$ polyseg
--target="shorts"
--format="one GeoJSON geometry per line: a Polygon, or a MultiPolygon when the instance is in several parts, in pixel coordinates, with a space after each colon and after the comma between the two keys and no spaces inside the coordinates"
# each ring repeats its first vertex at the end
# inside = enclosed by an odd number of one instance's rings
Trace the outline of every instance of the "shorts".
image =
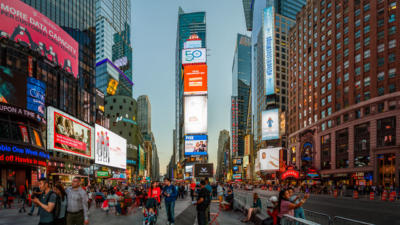
{"type": "Polygon", "coordinates": [[[155,198],[149,198],[150,199],[147,199],[145,208],[146,207],[147,209],[152,208],[156,208],[157,206],[157,202],[155,198]]]}

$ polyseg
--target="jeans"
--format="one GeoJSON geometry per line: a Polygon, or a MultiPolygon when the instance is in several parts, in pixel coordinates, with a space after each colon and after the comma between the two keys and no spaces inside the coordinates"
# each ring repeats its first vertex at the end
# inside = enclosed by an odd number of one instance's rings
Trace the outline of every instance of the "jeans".
{"type": "Polygon", "coordinates": [[[165,201],[166,210],[167,214],[168,220],[170,223],[174,223],[174,215],[175,201],[171,201],[169,202],[165,201]]]}
{"type": "Polygon", "coordinates": [[[305,219],[305,216],[304,211],[302,207],[300,207],[294,210],[294,215],[296,218],[300,218],[305,219]]]}
{"type": "Polygon", "coordinates": [[[206,213],[206,211],[202,210],[198,210],[197,213],[197,217],[198,225],[206,225],[207,223],[206,216],[207,218],[206,213]]]}

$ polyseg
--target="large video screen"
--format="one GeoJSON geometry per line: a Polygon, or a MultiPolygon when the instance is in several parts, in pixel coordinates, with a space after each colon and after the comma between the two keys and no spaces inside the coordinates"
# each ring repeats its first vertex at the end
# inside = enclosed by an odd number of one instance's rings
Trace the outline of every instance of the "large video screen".
{"type": "Polygon", "coordinates": [[[45,112],[45,106],[46,88],[46,84],[43,82],[34,78],[28,76],[27,81],[27,109],[35,112],[42,116],[44,116],[45,112]]]}
{"type": "Polygon", "coordinates": [[[12,70],[8,67],[0,66],[0,102],[9,104],[21,107],[26,109],[27,101],[27,82],[26,84],[27,75],[23,73],[16,70],[12,70]]]}
{"type": "Polygon", "coordinates": [[[270,148],[266,149],[260,149],[258,153],[259,155],[260,170],[263,171],[275,171],[279,170],[279,153],[281,148],[270,148]]]}
{"type": "Polygon", "coordinates": [[[202,64],[198,65],[188,65],[184,67],[184,93],[185,95],[198,94],[206,94],[207,92],[207,65],[205,64],[202,64]]]}
{"type": "Polygon", "coordinates": [[[47,110],[48,126],[47,124],[48,142],[48,149],[62,152],[80,156],[88,158],[93,158],[94,140],[94,128],[70,115],[52,107],[48,107],[47,110]]]}
{"type": "Polygon", "coordinates": [[[207,149],[208,145],[207,140],[207,135],[186,135],[185,138],[185,155],[207,155],[207,149]]]}
{"type": "Polygon", "coordinates": [[[264,9],[264,41],[265,51],[264,49],[265,67],[265,95],[270,95],[275,93],[275,61],[274,56],[275,52],[274,50],[275,46],[274,39],[274,26],[275,24],[274,19],[275,15],[274,13],[274,9],[272,6],[264,9]]]}
{"type": "Polygon", "coordinates": [[[127,160],[126,156],[127,152],[127,143],[126,139],[125,139],[111,131],[101,126],[96,124],[95,127],[95,163],[102,165],[119,168],[126,169],[126,164],[127,160]]]}
{"type": "Polygon", "coordinates": [[[50,61],[77,77],[78,73],[79,57],[79,45],[71,36],[55,23],[35,9],[19,0],[1,0],[0,29],[0,36],[3,38],[8,38],[25,46],[28,47],[46,57],[50,61]]]}
{"type": "Polygon", "coordinates": [[[262,140],[270,140],[279,139],[279,109],[273,109],[271,110],[267,110],[262,112],[262,140]]]}
{"type": "Polygon", "coordinates": [[[189,64],[202,63],[206,63],[206,49],[204,48],[194,48],[192,49],[183,49],[182,52],[182,64],[189,64]]]}
{"type": "Polygon", "coordinates": [[[207,131],[207,96],[185,96],[184,99],[184,120],[185,134],[199,134],[206,133],[207,131]]]}

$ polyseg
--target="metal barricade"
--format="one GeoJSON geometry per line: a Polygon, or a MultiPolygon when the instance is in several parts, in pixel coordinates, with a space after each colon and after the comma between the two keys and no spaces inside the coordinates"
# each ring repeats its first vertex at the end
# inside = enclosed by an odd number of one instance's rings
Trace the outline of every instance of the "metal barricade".
{"type": "Polygon", "coordinates": [[[370,223],[369,223],[352,219],[341,217],[339,216],[335,216],[332,221],[331,225],[375,225],[370,223]]]}
{"type": "Polygon", "coordinates": [[[320,225],[320,224],[310,221],[299,218],[296,218],[292,216],[286,214],[282,217],[281,221],[281,225],[320,225]]]}
{"type": "Polygon", "coordinates": [[[330,216],[326,214],[304,209],[305,217],[308,220],[318,223],[322,225],[330,225],[331,221],[331,217],[330,216]]]}

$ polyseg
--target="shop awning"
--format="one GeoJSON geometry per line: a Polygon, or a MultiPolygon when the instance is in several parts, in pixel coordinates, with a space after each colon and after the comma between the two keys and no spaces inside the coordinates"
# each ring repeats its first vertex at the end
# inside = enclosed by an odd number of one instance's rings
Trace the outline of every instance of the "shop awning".
{"type": "Polygon", "coordinates": [[[67,176],[82,177],[89,177],[87,176],[80,175],[72,174],[58,173],[51,173],[50,175],[67,176]]]}

